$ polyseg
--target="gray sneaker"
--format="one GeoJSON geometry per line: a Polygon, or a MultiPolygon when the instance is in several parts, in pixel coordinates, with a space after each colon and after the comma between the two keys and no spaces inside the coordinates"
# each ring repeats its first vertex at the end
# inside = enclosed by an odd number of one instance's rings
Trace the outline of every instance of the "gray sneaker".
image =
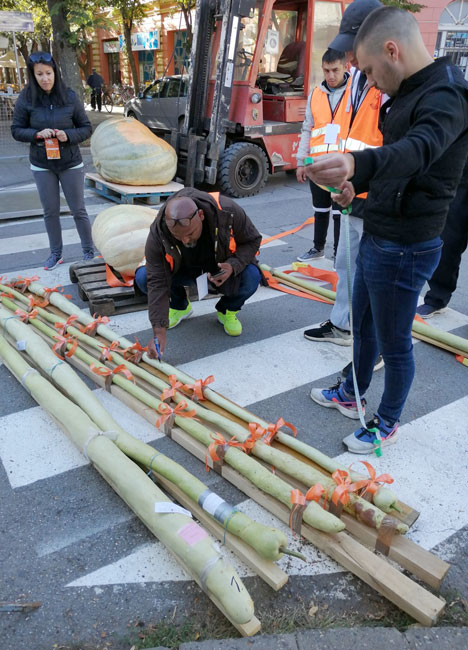
{"type": "Polygon", "coordinates": [[[445,307],[438,308],[434,306],[424,303],[417,308],[416,313],[424,319],[428,319],[433,317],[434,315],[439,314],[445,312],[447,308],[445,307]]]}
{"type": "Polygon", "coordinates": [[[314,247],[310,249],[305,253],[297,257],[297,260],[301,262],[307,262],[313,260],[320,259],[324,258],[324,250],[319,250],[314,247]]]}
{"type": "Polygon", "coordinates": [[[351,331],[337,328],[329,319],[320,325],[320,327],[304,331],[304,337],[309,340],[321,342],[330,342],[344,346],[351,346],[352,342],[351,331]]]}

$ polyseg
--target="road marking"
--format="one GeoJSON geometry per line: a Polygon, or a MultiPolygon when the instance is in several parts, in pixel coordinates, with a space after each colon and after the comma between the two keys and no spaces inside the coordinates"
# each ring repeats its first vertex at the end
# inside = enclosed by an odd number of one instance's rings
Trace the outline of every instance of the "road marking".
{"type": "MultiPolygon", "coordinates": [[[[12,488],[18,488],[88,464],[83,454],[67,437],[47,412],[38,406],[0,418],[0,456],[12,488]]],[[[93,392],[106,409],[110,412],[124,429],[145,442],[150,442],[164,436],[157,429],[103,389],[98,389],[93,392]]]]}

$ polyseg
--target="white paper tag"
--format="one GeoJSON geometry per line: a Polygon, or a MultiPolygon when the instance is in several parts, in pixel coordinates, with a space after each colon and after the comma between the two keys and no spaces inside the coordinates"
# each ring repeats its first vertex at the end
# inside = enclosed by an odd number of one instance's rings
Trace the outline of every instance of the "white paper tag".
{"type": "Polygon", "coordinates": [[[26,350],[27,343],[26,340],[20,340],[16,342],[16,347],[18,351],[22,351],[26,350]]]}
{"type": "Polygon", "coordinates": [[[176,504],[171,502],[156,502],[154,506],[154,512],[160,514],[183,514],[192,517],[191,512],[176,504]]]}
{"type": "Polygon", "coordinates": [[[208,275],[207,273],[203,273],[203,274],[197,277],[196,280],[198,294],[199,300],[202,300],[208,293],[208,275]]]}
{"type": "Polygon", "coordinates": [[[337,141],[340,131],[340,124],[327,124],[325,128],[325,132],[324,143],[329,144],[336,145],[337,141]]]}

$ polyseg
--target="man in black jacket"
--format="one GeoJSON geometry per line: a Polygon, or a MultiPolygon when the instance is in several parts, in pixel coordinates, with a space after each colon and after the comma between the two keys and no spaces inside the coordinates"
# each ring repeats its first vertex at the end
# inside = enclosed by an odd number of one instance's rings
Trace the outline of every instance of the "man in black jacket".
{"type": "MultiPolygon", "coordinates": [[[[229,198],[215,193],[208,193],[191,188],[184,188],[168,200],[151,226],[145,249],[146,265],[136,270],[135,282],[142,292],[148,293],[149,318],[162,353],[166,344],[166,330],[175,327],[192,313],[191,305],[187,298],[185,287],[206,274],[206,280],[223,295],[216,305],[217,318],[229,336],[239,336],[242,332],[242,326],[236,315],[246,301],[257,289],[262,278],[256,259],[262,237],[242,208],[229,198]]],[[[156,358],[156,350],[153,338],[148,344],[148,356],[156,358]]]]}
{"type": "MultiPolygon", "coordinates": [[[[380,349],[385,362],[385,388],[375,417],[344,440],[350,452],[370,453],[381,446],[395,441],[399,421],[414,375],[414,364],[411,330],[419,293],[439,262],[442,244],[440,239],[449,206],[461,177],[468,150],[468,86],[459,69],[451,65],[449,58],[433,61],[426,49],[416,22],[410,14],[394,7],[384,7],[371,13],[362,25],[356,38],[356,52],[361,70],[366,74],[369,82],[392,98],[381,108],[384,146],[351,154],[323,156],[308,168],[308,175],[315,182],[340,188],[342,193],[333,197],[344,207],[349,204],[356,192],[369,191],[364,213],[364,234],[361,242],[353,291],[353,310],[354,360],[359,396],[363,395],[370,384],[374,362],[380,349]]],[[[358,418],[355,384],[349,375],[344,386],[321,391],[323,406],[336,408],[349,417],[358,418]]]]}
{"type": "Polygon", "coordinates": [[[92,110],[95,110],[97,104],[98,111],[101,112],[102,102],[102,89],[105,83],[103,77],[97,73],[96,69],[92,68],[92,73],[87,80],[87,85],[92,88],[91,99],[91,104],[92,110]]]}

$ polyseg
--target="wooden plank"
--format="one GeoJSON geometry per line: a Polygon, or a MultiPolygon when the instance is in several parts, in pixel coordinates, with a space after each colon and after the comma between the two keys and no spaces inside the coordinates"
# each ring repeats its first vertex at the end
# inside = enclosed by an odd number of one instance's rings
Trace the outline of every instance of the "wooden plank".
{"type": "Polygon", "coordinates": [[[273,562],[267,560],[262,557],[250,546],[241,539],[225,530],[218,522],[211,517],[197,504],[191,499],[176,485],[158,473],[153,470],[153,473],[157,481],[183,506],[192,512],[205,528],[222,542],[225,540],[226,547],[231,549],[237,556],[271,587],[277,592],[288,581],[288,575],[273,562]]]}
{"type": "Polygon", "coordinates": [[[183,189],[183,185],[175,181],[172,181],[167,184],[161,185],[126,185],[107,181],[97,173],[93,172],[88,172],[85,177],[90,180],[100,183],[103,185],[122,193],[139,194],[157,194],[166,193],[171,194],[183,189]]]}

